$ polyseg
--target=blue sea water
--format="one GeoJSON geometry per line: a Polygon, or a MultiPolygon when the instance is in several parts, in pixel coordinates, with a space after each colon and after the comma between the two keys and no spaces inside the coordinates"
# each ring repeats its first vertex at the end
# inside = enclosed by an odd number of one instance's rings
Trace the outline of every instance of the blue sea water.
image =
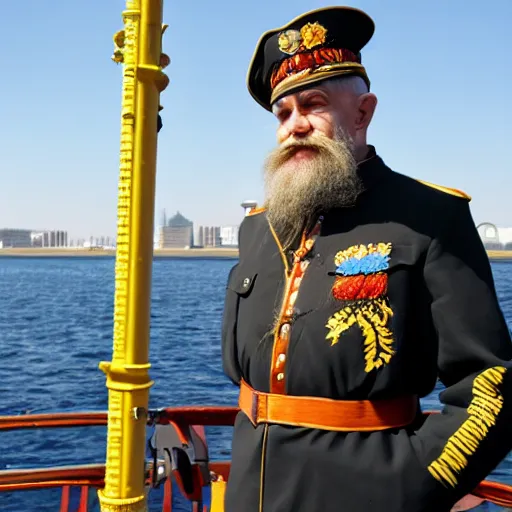
{"type": "MultiPolygon", "coordinates": [[[[107,410],[107,399],[104,374],[98,369],[98,362],[111,360],[113,319],[114,263],[113,258],[1,258],[0,263],[0,346],[2,358],[0,385],[0,415],[64,411],[107,410]]],[[[225,282],[234,260],[155,259],[153,275],[150,360],[152,364],[151,376],[155,381],[150,400],[151,407],[201,404],[236,405],[237,391],[222,373],[220,358],[220,332],[225,282]]],[[[0,469],[104,462],[105,449],[105,427],[94,427],[89,429],[1,432],[0,469]]],[[[47,512],[59,510],[60,494],[55,490],[0,493],[0,512],[34,511],[47,512]]],[[[512,327],[512,262],[495,262],[493,267],[500,303],[508,322],[512,327]]],[[[230,454],[231,428],[209,428],[207,432],[212,458],[228,459],[230,454]]],[[[491,475],[491,479],[512,484],[512,456],[508,457],[491,475]]],[[[422,401],[425,408],[439,408],[438,389],[422,401]]],[[[499,510],[486,505],[478,510],[499,510]]],[[[176,510],[187,510],[182,505],[176,510]]]]}

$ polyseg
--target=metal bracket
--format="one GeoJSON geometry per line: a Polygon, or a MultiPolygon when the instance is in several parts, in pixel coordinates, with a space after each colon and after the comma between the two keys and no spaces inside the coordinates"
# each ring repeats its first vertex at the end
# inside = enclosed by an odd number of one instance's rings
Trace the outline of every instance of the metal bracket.
{"type": "Polygon", "coordinates": [[[132,410],[133,416],[135,420],[146,418],[148,425],[152,426],[153,425],[159,422],[162,417],[165,410],[164,408],[154,409],[149,409],[147,410],[143,407],[134,407],[132,410]]]}

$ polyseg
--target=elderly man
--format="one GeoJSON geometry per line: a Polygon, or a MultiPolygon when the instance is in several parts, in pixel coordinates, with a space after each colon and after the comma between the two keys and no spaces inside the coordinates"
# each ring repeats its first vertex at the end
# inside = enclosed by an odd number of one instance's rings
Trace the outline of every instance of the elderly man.
{"type": "Polygon", "coordinates": [[[240,230],[240,259],[228,278],[223,325],[223,361],[225,373],[240,387],[240,408],[234,430],[231,471],[224,504],[227,512],[420,512],[447,511],[486,477],[512,449],[512,342],[499,306],[488,259],[471,216],[468,196],[463,192],[423,183],[389,169],[365,136],[378,102],[369,90],[369,80],[359,53],[373,35],[374,23],[365,13],[351,8],[334,7],[309,12],[281,28],[265,33],[258,43],[248,74],[248,89],[256,101],[278,118],[278,146],[265,161],[266,205],[245,218],[240,230]],[[444,383],[443,412],[423,420],[418,401],[433,390],[438,377],[444,383]]]}

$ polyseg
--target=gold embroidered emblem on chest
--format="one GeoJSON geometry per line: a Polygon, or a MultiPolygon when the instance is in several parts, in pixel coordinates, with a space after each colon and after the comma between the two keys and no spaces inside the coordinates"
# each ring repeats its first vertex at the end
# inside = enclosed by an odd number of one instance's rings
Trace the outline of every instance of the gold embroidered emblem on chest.
{"type": "Polygon", "coordinates": [[[335,257],[336,271],[336,276],[332,291],[334,298],[346,302],[345,307],[330,317],[326,325],[329,331],[325,338],[331,341],[331,347],[339,342],[341,335],[356,324],[360,327],[364,340],[365,371],[369,372],[389,363],[394,354],[393,345],[394,338],[393,333],[388,324],[393,314],[386,295],[388,277],[386,271],[389,267],[389,257],[392,247],[391,243],[374,244],[353,246],[337,253],[335,257]]]}

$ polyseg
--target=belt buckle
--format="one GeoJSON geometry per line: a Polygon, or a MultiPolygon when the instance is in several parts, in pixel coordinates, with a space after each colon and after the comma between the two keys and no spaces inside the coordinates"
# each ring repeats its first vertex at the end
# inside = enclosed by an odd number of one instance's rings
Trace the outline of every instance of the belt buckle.
{"type": "Polygon", "coordinates": [[[252,392],[251,403],[251,415],[250,419],[254,426],[257,426],[258,422],[258,412],[259,398],[258,394],[254,391],[252,392]]]}

